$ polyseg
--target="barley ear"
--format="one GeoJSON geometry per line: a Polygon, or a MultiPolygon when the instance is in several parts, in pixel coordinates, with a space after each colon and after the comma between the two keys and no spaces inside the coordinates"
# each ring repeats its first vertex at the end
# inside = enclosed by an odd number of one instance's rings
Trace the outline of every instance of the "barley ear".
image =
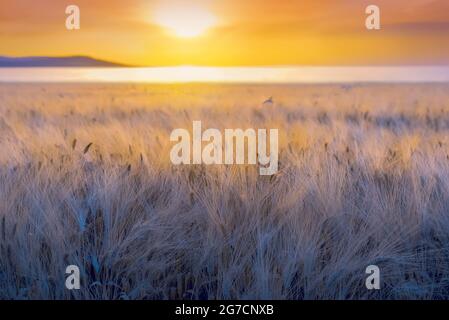
{"type": "Polygon", "coordinates": [[[92,142],[88,144],[84,149],[83,153],[86,154],[89,150],[93,143],[92,142]]]}

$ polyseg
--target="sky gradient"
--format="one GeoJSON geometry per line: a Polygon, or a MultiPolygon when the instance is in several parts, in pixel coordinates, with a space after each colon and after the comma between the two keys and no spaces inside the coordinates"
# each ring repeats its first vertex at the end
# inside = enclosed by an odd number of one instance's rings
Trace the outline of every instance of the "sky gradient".
{"type": "Polygon", "coordinates": [[[318,1],[304,0],[198,0],[173,0],[68,0],[0,0],[0,55],[15,56],[53,56],[84,55],[131,65],[160,66],[184,65],[221,66],[285,65],[368,65],[449,64],[449,0],[322,0],[318,1]],[[179,38],[158,22],[155,14],[164,6],[169,6],[174,13],[174,17],[180,17],[190,5],[203,8],[216,17],[215,23],[205,33],[193,38],[179,38]],[[365,7],[371,4],[377,4],[381,10],[381,31],[370,31],[365,28],[365,7]],[[71,4],[79,5],[81,12],[81,30],[69,31],[65,28],[65,7],[71,4]]]}

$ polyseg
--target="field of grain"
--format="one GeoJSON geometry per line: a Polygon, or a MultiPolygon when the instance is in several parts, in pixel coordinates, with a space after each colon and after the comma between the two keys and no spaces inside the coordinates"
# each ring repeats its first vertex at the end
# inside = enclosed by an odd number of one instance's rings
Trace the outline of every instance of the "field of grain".
{"type": "Polygon", "coordinates": [[[7,299],[411,299],[448,299],[449,293],[449,85],[216,85],[194,84],[175,85],[89,84],[0,84],[0,299],[7,299]],[[169,155],[172,144],[168,138],[174,128],[191,128],[193,120],[201,120],[204,128],[277,128],[279,132],[279,172],[272,176],[260,176],[256,165],[172,166],[169,155]],[[65,289],[65,267],[73,264],[81,268],[81,290],[65,289]],[[372,263],[380,267],[381,290],[367,290],[365,268],[372,263]],[[273,95],[274,105],[262,106],[262,101],[273,95]]]}

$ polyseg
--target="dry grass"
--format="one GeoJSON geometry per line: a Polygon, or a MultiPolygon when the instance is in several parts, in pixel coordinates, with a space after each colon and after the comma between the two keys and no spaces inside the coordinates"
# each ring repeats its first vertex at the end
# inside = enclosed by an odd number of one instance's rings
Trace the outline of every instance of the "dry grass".
{"type": "Polygon", "coordinates": [[[0,298],[29,299],[150,299],[185,298],[190,299],[267,298],[282,299],[449,298],[449,85],[258,86],[178,85],[3,85],[0,93],[0,298]],[[272,177],[259,176],[257,166],[172,166],[169,159],[171,129],[182,127],[191,128],[192,120],[201,120],[204,127],[229,128],[278,128],[280,133],[280,172],[272,177]],[[72,291],[64,289],[65,269],[70,264],[81,266],[82,290],[72,291]],[[381,291],[365,290],[365,267],[376,263],[381,269],[381,291]],[[262,108],[261,102],[271,94],[276,102],[273,108],[262,108]]]}

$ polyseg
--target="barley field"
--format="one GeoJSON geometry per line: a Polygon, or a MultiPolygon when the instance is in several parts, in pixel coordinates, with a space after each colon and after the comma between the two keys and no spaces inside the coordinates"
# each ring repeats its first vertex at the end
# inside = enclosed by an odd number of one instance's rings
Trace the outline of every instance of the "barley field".
{"type": "Polygon", "coordinates": [[[258,85],[180,84],[166,85],[133,84],[0,84],[0,299],[449,299],[449,85],[439,84],[258,85]],[[172,165],[169,156],[173,144],[168,138],[174,128],[191,128],[193,120],[201,120],[204,128],[277,128],[279,132],[279,172],[272,176],[260,176],[257,165],[172,165]],[[65,289],[66,266],[74,264],[81,268],[81,290],[65,289]],[[381,269],[381,290],[369,290],[365,287],[366,267],[375,264],[381,269]],[[270,96],[274,96],[272,106],[261,103],[270,96]]]}

